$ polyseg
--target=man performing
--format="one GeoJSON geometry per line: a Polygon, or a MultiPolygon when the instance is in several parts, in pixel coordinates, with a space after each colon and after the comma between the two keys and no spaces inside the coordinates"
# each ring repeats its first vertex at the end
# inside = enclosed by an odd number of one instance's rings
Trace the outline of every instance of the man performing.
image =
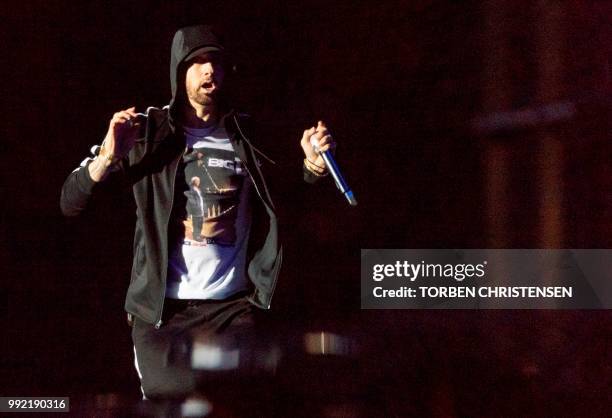
{"type": "MultiPolygon", "coordinates": [[[[169,106],[162,109],[149,108],[145,118],[132,107],[114,114],[103,142],[95,158],[87,159],[67,179],[62,189],[61,206],[64,215],[73,216],[83,211],[91,197],[106,179],[121,174],[132,184],[137,210],[132,271],[125,306],[132,329],[136,365],[144,395],[149,399],[186,396],[195,389],[195,380],[184,354],[194,334],[226,332],[252,322],[255,309],[269,309],[281,265],[282,247],[278,241],[276,212],[261,165],[265,158],[249,134],[247,117],[226,107],[222,96],[228,57],[220,40],[209,27],[200,25],[177,30],[172,44],[170,73],[172,96],[169,106]],[[265,228],[251,228],[261,223],[265,228]]],[[[327,150],[334,144],[324,124],[304,130],[301,143],[305,156],[303,167],[305,181],[313,182],[327,174],[325,163],[319,152],[327,150]]]]}

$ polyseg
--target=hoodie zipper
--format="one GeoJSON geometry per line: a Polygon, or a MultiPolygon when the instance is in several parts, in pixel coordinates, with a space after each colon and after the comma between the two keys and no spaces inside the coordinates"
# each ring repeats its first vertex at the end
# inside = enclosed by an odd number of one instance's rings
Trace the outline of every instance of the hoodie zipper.
{"type": "MultiPolygon", "coordinates": [[[[239,125],[236,115],[234,113],[233,118],[235,123],[242,137],[248,144],[251,150],[251,157],[253,158],[254,162],[266,191],[272,210],[275,211],[274,203],[272,202],[269,191],[267,189],[263,175],[259,168],[257,160],[255,155],[254,150],[256,150],[264,157],[273,163],[276,164],[276,163],[260,151],[253,146],[250,141],[243,132],[239,125]]],[[[262,195],[254,178],[251,172],[248,168],[247,164],[244,164],[245,169],[249,175],[262,202],[267,206],[266,199],[262,195]]],[[[270,309],[271,303],[276,287],[278,280],[278,276],[280,269],[277,269],[274,276],[274,280],[272,290],[270,295],[269,302],[265,308],[270,309]]],[[[282,253],[280,262],[282,262],[282,253]]]]}
{"type": "MultiPolygon", "coordinates": [[[[242,137],[247,142],[251,149],[251,153],[254,161],[254,163],[259,172],[263,183],[263,177],[258,167],[258,162],[254,154],[253,149],[255,148],[244,134],[241,129],[238,122],[236,115],[234,113],[233,118],[235,123],[242,137]]],[[[254,184],[257,192],[260,197],[265,204],[266,200],[262,195],[254,178],[251,172],[246,164],[244,164],[246,170],[254,184]]],[[[276,164],[273,160],[269,159],[266,155],[259,151],[260,154],[273,163],[276,164]]],[[[274,209],[274,205],[270,198],[271,209],[274,209]]],[[[264,185],[265,188],[265,182],[264,185]]]]}
{"type": "MultiPolygon", "coordinates": [[[[174,201],[177,175],[181,160],[184,156],[188,149],[186,145],[177,163],[174,171],[170,207],[171,212],[174,206],[174,201]]],[[[163,292],[161,296],[161,307],[159,316],[157,321],[155,325],[155,329],[159,329],[162,325],[162,321],[164,305],[165,300],[166,284],[167,279],[168,259],[165,264],[166,264],[166,276],[164,280],[163,292]]],[[[168,226],[170,219],[169,215],[165,225],[166,235],[168,232],[168,226]]]]}
{"type": "MultiPolygon", "coordinates": [[[[265,200],[262,196],[257,186],[257,184],[254,178],[249,169],[248,169],[246,163],[244,166],[256,189],[257,193],[264,204],[268,205],[267,204],[265,200]]],[[[272,291],[270,295],[269,301],[267,305],[267,309],[270,309],[272,297],[273,297],[278,277],[278,268],[275,273],[272,291]]],[[[255,291],[257,290],[256,288],[255,291]]]]}

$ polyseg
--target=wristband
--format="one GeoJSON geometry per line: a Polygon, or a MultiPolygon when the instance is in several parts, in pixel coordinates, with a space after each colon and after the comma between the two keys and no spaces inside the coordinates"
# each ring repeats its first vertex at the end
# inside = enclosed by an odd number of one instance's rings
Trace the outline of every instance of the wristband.
{"type": "Polygon", "coordinates": [[[114,154],[110,154],[106,155],[105,154],[104,144],[102,144],[99,151],[98,156],[104,159],[107,167],[112,166],[119,162],[122,158],[117,157],[116,158],[114,154]]]}
{"type": "Polygon", "coordinates": [[[309,164],[318,168],[322,171],[325,171],[326,169],[326,167],[324,167],[320,166],[306,158],[306,159],[309,164]]]}
{"type": "Polygon", "coordinates": [[[327,170],[311,162],[306,158],[304,160],[304,167],[310,172],[316,176],[323,177],[323,176],[327,176],[329,174],[327,170]]]}

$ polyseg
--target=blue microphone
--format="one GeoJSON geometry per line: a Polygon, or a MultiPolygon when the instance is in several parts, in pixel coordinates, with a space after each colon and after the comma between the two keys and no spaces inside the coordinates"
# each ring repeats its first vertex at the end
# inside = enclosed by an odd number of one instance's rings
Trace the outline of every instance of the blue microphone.
{"type": "Polygon", "coordinates": [[[311,138],[311,143],[315,150],[320,153],[326,164],[327,168],[332,175],[336,184],[337,188],[343,193],[346,198],[351,206],[357,206],[357,201],[351,189],[342,174],[332,154],[329,150],[322,152],[318,151],[318,143],[315,138],[311,138]]]}

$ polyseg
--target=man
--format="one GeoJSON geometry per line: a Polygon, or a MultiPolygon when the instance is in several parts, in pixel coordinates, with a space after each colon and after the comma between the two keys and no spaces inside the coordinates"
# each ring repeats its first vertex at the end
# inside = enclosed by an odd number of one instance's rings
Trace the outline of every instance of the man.
{"type": "MultiPolygon", "coordinates": [[[[100,184],[110,176],[122,173],[132,185],[137,208],[132,272],[125,305],[132,328],[136,364],[144,395],[149,398],[184,396],[194,390],[195,382],[185,355],[191,337],[195,334],[225,332],[235,326],[252,323],[255,308],[269,309],[282,261],[282,248],[278,240],[276,211],[263,172],[265,159],[248,132],[248,118],[226,107],[222,96],[228,59],[219,39],[208,26],[192,26],[178,30],[172,42],[171,73],[172,100],[164,109],[149,108],[145,119],[133,107],[114,113],[103,143],[94,159],[87,159],[67,179],[62,190],[61,205],[64,215],[71,216],[80,213],[100,184]],[[189,182],[197,177],[205,209],[200,241],[196,240],[195,227],[191,241],[186,231],[189,182]],[[256,233],[255,225],[264,225],[264,234],[256,233]]],[[[303,170],[307,181],[312,182],[327,174],[325,163],[313,145],[318,143],[319,151],[325,151],[333,145],[325,124],[321,123],[304,131],[300,142],[305,155],[303,170]]]]}

